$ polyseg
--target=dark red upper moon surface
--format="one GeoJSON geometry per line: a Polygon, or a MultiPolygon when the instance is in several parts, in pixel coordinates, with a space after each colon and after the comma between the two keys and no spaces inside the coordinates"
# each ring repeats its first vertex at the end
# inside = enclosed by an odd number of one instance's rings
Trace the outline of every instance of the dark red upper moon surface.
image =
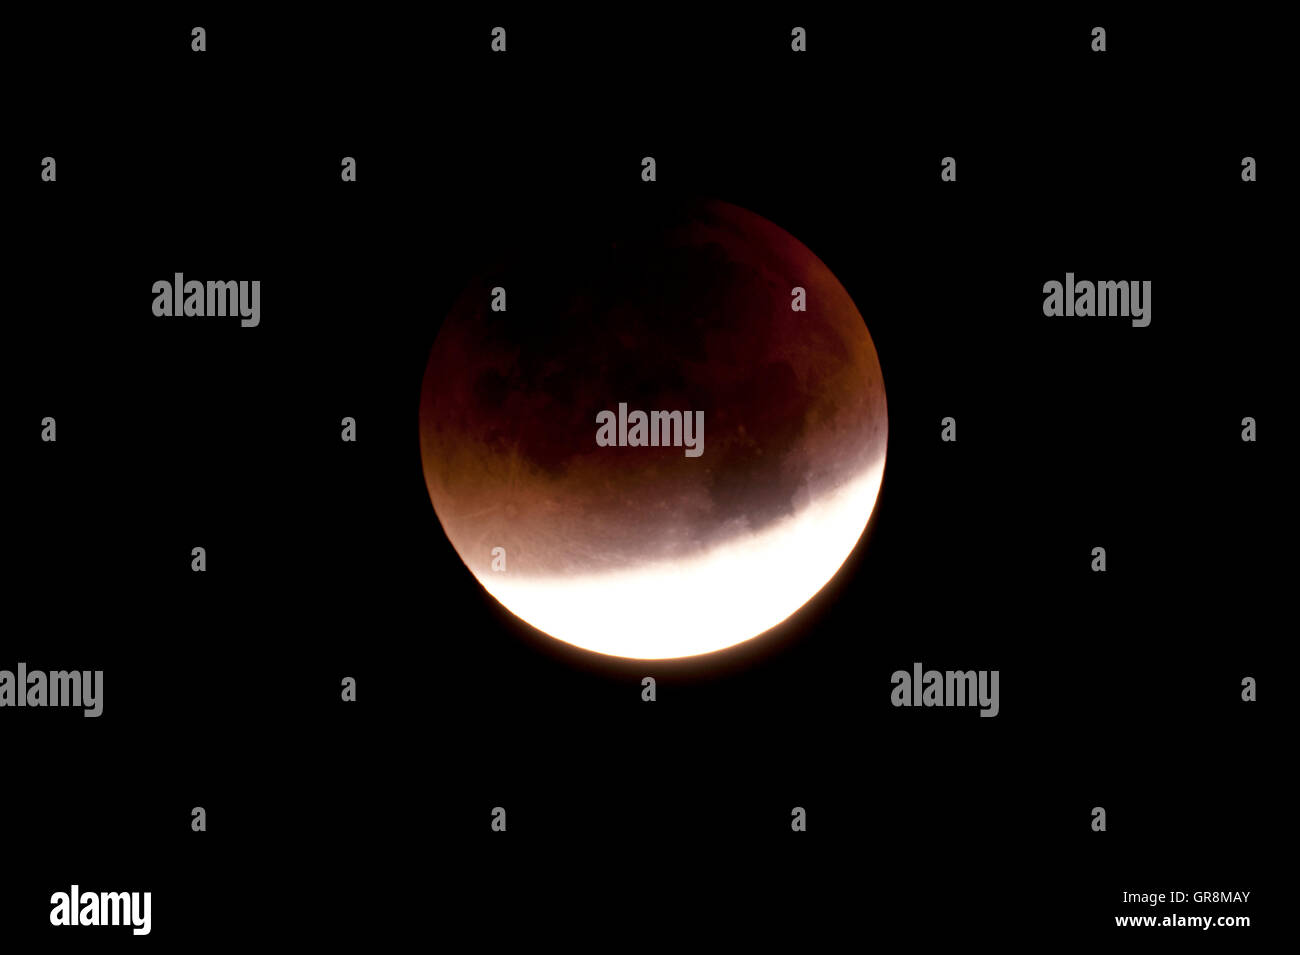
{"type": "Polygon", "coordinates": [[[554,637],[599,653],[641,658],[681,657],[718,650],[762,633],[796,611],[834,575],[865,529],[879,492],[887,440],[886,402],[879,361],[864,320],[840,282],[807,247],[765,218],[719,200],[670,203],[636,225],[490,271],[471,283],[447,316],[430,353],[422,385],[419,437],[429,496],[452,545],[482,585],[516,615],[554,637]],[[677,446],[602,446],[597,439],[602,411],[617,417],[621,403],[630,412],[680,412],[704,423],[698,457],[677,446]],[[494,288],[504,289],[505,311],[493,310],[494,288]],[[802,288],[807,310],[792,308],[802,288]]]}

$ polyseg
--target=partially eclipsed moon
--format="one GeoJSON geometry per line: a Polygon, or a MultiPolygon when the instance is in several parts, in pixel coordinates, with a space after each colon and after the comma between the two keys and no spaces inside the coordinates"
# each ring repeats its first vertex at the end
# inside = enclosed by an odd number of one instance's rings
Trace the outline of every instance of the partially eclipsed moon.
{"type": "Polygon", "coordinates": [[[885,396],[877,354],[862,317],[841,284],[815,255],[781,228],[739,207],[713,201],[676,204],[584,249],[542,249],[525,264],[504,267],[474,282],[455,304],[433,345],[423,382],[419,425],[424,473],[433,506],[454,548],[482,586],[515,615],[555,638],[598,653],[649,659],[692,656],[748,641],[792,615],[830,580],[859,541],[876,503],[884,466],[887,431],[885,396]],[[598,446],[598,415],[623,403],[630,410],[704,412],[702,454],[693,458],[677,447],[598,446]],[[507,295],[505,312],[490,308],[497,286],[507,295]],[[806,312],[792,309],[795,288],[805,289],[806,312]]]}

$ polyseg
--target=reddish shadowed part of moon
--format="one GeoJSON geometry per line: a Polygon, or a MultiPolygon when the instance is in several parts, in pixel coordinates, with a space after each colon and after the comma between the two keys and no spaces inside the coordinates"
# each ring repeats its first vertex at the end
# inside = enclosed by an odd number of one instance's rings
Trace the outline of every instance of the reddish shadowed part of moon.
{"type": "Polygon", "coordinates": [[[775,224],[736,206],[716,201],[692,201],[658,212],[652,224],[573,252],[546,252],[546,262],[502,267],[475,280],[454,305],[432,347],[423,380],[420,413],[421,460],[431,501],[453,547],[483,587],[511,612],[552,637],[592,651],[623,657],[663,659],[711,652],[748,640],[791,616],[833,577],[865,531],[881,486],[887,439],[886,400],[877,353],[862,316],[839,281],[811,251],[775,224]],[[661,415],[666,446],[597,443],[604,411],[618,417],[621,403],[630,412],[677,412],[703,424],[697,457],[661,415]],[[493,288],[505,288],[506,309],[492,310],[493,288]],[[806,291],[806,311],[792,309],[796,287],[806,291]]]}

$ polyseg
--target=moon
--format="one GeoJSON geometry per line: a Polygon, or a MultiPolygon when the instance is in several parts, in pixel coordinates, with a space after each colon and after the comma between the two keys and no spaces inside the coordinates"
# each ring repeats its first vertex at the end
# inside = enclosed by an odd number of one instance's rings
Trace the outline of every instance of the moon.
{"type": "Polygon", "coordinates": [[[810,250],[786,231],[755,213],[718,200],[665,200],[635,215],[596,217],[581,239],[538,243],[518,259],[493,266],[471,282],[446,316],[430,351],[421,388],[419,430],[423,473],[432,505],[453,547],[480,584],[512,614],[554,638],[599,654],[641,659],[666,659],[712,653],[751,639],[793,615],[832,578],[858,543],[876,506],[888,443],[886,401],[878,354],[863,318],[840,281],[810,250]],[[681,412],[703,422],[697,457],[669,431],[659,446],[599,443],[598,416],[636,411],[681,412]]]}

